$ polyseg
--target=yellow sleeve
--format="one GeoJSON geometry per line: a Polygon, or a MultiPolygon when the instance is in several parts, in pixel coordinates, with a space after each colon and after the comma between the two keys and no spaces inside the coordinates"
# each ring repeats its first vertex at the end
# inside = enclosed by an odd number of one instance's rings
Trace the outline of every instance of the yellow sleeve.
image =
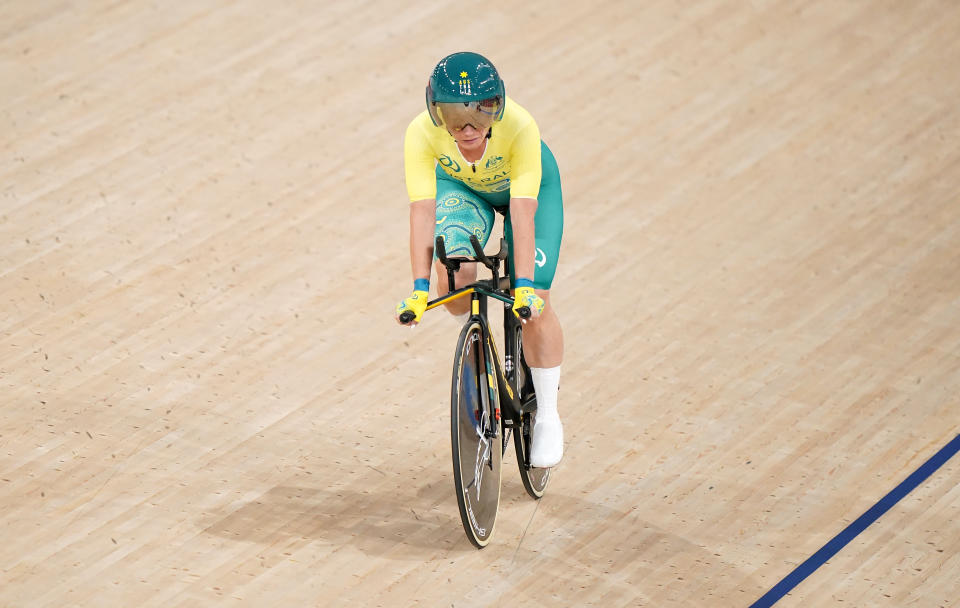
{"type": "Polygon", "coordinates": [[[541,143],[539,130],[535,122],[531,120],[518,132],[513,141],[511,151],[511,158],[512,170],[510,192],[511,198],[537,198],[541,180],[541,143]]]}
{"type": "Polygon", "coordinates": [[[410,201],[414,201],[435,198],[436,194],[435,158],[427,136],[420,124],[426,114],[425,110],[423,114],[414,119],[407,128],[404,139],[404,155],[405,177],[408,194],[410,201]]]}

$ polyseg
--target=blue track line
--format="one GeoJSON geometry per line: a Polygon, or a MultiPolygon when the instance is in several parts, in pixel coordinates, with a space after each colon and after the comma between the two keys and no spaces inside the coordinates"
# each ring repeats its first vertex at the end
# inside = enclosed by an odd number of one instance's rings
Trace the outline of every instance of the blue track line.
{"type": "Polygon", "coordinates": [[[772,606],[839,551],[898,502],[936,471],[960,450],[960,433],[895,488],[784,578],[753,604],[749,608],[766,608],[772,606]]]}

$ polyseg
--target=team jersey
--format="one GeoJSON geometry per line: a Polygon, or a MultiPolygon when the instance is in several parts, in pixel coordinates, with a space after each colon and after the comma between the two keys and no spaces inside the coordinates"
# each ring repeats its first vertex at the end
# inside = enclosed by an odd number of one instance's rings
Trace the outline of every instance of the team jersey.
{"type": "Polygon", "coordinates": [[[482,157],[473,164],[464,158],[453,137],[442,127],[435,126],[426,109],[408,125],[404,141],[405,173],[408,195],[411,201],[437,198],[436,169],[438,164],[449,177],[462,182],[475,191],[483,193],[509,192],[510,198],[537,198],[541,180],[541,144],[538,126],[528,112],[508,97],[505,104],[502,120],[494,122],[482,157]]]}

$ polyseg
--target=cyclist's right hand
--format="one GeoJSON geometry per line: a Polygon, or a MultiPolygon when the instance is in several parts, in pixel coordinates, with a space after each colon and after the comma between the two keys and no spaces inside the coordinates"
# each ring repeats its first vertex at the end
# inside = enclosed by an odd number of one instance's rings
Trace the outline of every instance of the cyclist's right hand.
{"type": "Polygon", "coordinates": [[[418,282],[415,285],[412,295],[399,302],[396,308],[396,319],[402,324],[414,325],[419,323],[428,303],[429,295],[427,289],[423,289],[423,285],[418,282]]]}

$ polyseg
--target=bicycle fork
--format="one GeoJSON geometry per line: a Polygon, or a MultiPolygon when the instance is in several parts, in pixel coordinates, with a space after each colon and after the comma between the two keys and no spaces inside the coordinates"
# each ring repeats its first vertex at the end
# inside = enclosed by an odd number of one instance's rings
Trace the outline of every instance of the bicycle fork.
{"type": "MultiPolygon", "coordinates": [[[[480,334],[482,343],[478,345],[479,366],[477,366],[478,386],[483,397],[480,406],[484,410],[478,413],[479,431],[482,435],[481,443],[490,446],[494,440],[500,438],[500,424],[501,418],[500,401],[497,388],[499,385],[496,366],[492,359],[490,334],[489,329],[485,321],[486,303],[479,293],[474,292],[471,296],[471,312],[474,320],[478,322],[481,328],[480,334]]],[[[493,454],[489,447],[485,451],[483,459],[491,470],[493,469],[493,454]]]]}

